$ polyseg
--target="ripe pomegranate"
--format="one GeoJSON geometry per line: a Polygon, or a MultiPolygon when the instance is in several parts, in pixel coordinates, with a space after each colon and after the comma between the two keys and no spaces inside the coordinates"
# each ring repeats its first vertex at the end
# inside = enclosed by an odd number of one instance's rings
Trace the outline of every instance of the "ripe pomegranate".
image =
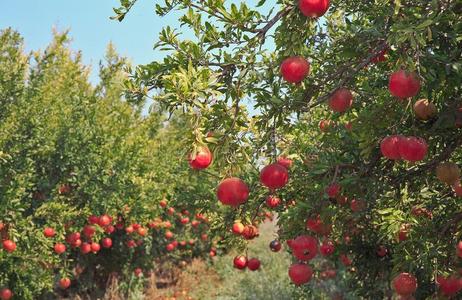
{"type": "Polygon", "coordinates": [[[200,225],[200,221],[194,220],[192,221],[191,222],[191,226],[194,228],[198,227],[200,225]]]}
{"type": "Polygon", "coordinates": [[[167,221],[163,222],[163,227],[167,228],[167,229],[172,227],[172,225],[170,221],[167,221]]]}
{"type": "Polygon", "coordinates": [[[94,254],[95,253],[99,252],[101,248],[100,244],[95,242],[93,242],[90,244],[91,250],[94,254]]]}
{"type": "Polygon", "coordinates": [[[170,243],[166,245],[166,250],[169,251],[169,252],[174,250],[175,249],[175,245],[171,243],[170,243]]]}
{"type": "Polygon", "coordinates": [[[245,269],[247,265],[247,258],[245,256],[239,255],[234,258],[233,263],[234,267],[238,269],[245,269]]]}
{"type": "Polygon", "coordinates": [[[416,96],[420,89],[420,81],[416,74],[407,72],[403,70],[395,72],[390,76],[389,81],[389,89],[392,95],[397,98],[404,99],[416,96]]]}
{"type": "Polygon", "coordinates": [[[135,277],[141,277],[143,274],[143,272],[141,268],[135,268],[134,273],[135,277]]]}
{"type": "Polygon", "coordinates": [[[90,225],[85,225],[82,231],[83,233],[86,237],[90,238],[94,235],[96,231],[94,227],[90,225]]]}
{"type": "Polygon", "coordinates": [[[235,222],[232,227],[232,231],[233,233],[238,235],[242,234],[242,233],[244,230],[244,225],[240,222],[235,222]]]}
{"type": "Polygon", "coordinates": [[[185,218],[181,218],[180,221],[182,224],[186,224],[189,223],[189,218],[187,217],[183,217],[185,218]]]}
{"type": "Polygon", "coordinates": [[[253,239],[259,235],[259,232],[257,227],[253,225],[248,225],[244,226],[244,231],[243,229],[242,235],[245,239],[249,240],[253,239]]]}
{"type": "Polygon", "coordinates": [[[173,238],[173,233],[170,231],[166,231],[165,233],[165,237],[166,239],[170,239],[173,238]]]}
{"type": "Polygon", "coordinates": [[[130,234],[134,232],[134,229],[132,225],[130,225],[125,228],[125,232],[128,234],[130,234]]]}
{"type": "Polygon", "coordinates": [[[107,226],[105,229],[105,231],[107,234],[111,234],[115,231],[115,227],[112,225],[107,226]]]}
{"type": "Polygon", "coordinates": [[[2,243],[3,249],[8,252],[11,253],[16,250],[16,246],[15,242],[14,242],[10,240],[4,240],[2,243]]]}
{"type": "Polygon", "coordinates": [[[325,133],[331,130],[335,125],[335,123],[333,121],[329,120],[321,120],[319,123],[319,127],[321,131],[325,133]]]}
{"type": "Polygon", "coordinates": [[[291,280],[295,285],[301,285],[306,283],[310,281],[312,277],[313,273],[313,272],[310,266],[305,264],[299,263],[295,263],[290,266],[288,273],[291,280]]]}
{"type": "Polygon", "coordinates": [[[131,239],[127,241],[126,244],[128,248],[132,248],[136,247],[136,242],[133,240],[131,239]]]}
{"type": "Polygon", "coordinates": [[[334,244],[333,242],[329,240],[325,240],[320,247],[320,252],[323,256],[327,256],[332,254],[334,252],[335,248],[334,244]]]}
{"type": "Polygon", "coordinates": [[[173,207],[169,207],[171,208],[168,208],[167,213],[169,215],[173,215],[175,213],[175,209],[173,207]]]}
{"type": "Polygon", "coordinates": [[[277,197],[273,196],[268,196],[266,199],[266,205],[270,208],[274,208],[278,207],[281,203],[281,199],[277,197]]]}
{"type": "Polygon", "coordinates": [[[377,250],[377,252],[376,250],[377,256],[382,257],[386,256],[388,254],[388,250],[385,246],[381,245],[380,245],[377,250]]]}
{"type": "Polygon", "coordinates": [[[417,287],[417,280],[412,274],[408,273],[399,273],[393,280],[392,284],[394,289],[395,289],[396,293],[402,296],[408,296],[412,294],[416,291],[417,287]]]}
{"type": "Polygon", "coordinates": [[[189,163],[192,168],[196,170],[207,169],[205,168],[209,167],[212,162],[212,154],[207,146],[199,146],[196,151],[195,153],[190,154],[189,159],[189,163]]]}
{"type": "Polygon", "coordinates": [[[103,238],[101,242],[101,244],[103,247],[104,248],[111,248],[113,243],[112,244],[112,239],[107,237],[105,238],[103,238]]]}
{"type": "Polygon", "coordinates": [[[248,260],[247,265],[248,269],[252,271],[258,270],[260,267],[261,263],[259,259],[256,258],[252,258],[248,260]]]}
{"type": "Polygon", "coordinates": [[[164,208],[166,207],[168,203],[167,204],[167,200],[163,199],[159,202],[159,205],[164,208]]]}
{"type": "Polygon", "coordinates": [[[456,195],[456,196],[461,197],[462,197],[462,184],[461,182],[457,182],[453,184],[453,188],[456,195]]]}
{"type": "Polygon", "coordinates": [[[249,191],[248,187],[245,182],[240,179],[235,177],[231,177],[224,180],[220,183],[217,189],[217,197],[224,205],[237,206],[246,202],[249,195],[249,191]]]}
{"type": "Polygon", "coordinates": [[[401,159],[401,156],[399,152],[399,147],[400,141],[405,138],[404,137],[400,135],[395,135],[386,137],[381,141],[380,146],[381,152],[383,156],[389,159],[393,160],[397,160],[401,159]]]}
{"type": "Polygon", "coordinates": [[[58,189],[58,193],[61,195],[67,194],[71,192],[71,186],[68,184],[62,184],[58,189]]]}
{"type": "Polygon", "coordinates": [[[204,234],[201,235],[201,240],[203,241],[207,241],[208,239],[208,235],[204,233],[204,234]]]}
{"type": "Polygon", "coordinates": [[[289,175],[287,169],[283,166],[277,163],[276,163],[265,166],[260,173],[260,182],[265,186],[272,190],[284,187],[287,183],[289,179],[289,175]]]}
{"type": "Polygon", "coordinates": [[[340,193],[341,187],[338,183],[332,183],[326,188],[326,192],[329,198],[334,198],[340,193]]]}
{"type": "Polygon", "coordinates": [[[408,137],[400,140],[398,145],[399,153],[402,159],[409,161],[419,161],[424,159],[426,155],[428,150],[428,146],[425,140],[421,138],[413,137],[408,137]]]}
{"type": "Polygon", "coordinates": [[[13,294],[11,290],[7,288],[2,288],[0,291],[0,299],[3,300],[8,300],[12,298],[13,294]]]}
{"type": "Polygon", "coordinates": [[[458,293],[462,288],[462,280],[454,276],[446,277],[438,276],[437,281],[437,283],[442,294],[447,297],[451,297],[458,293]]]}
{"type": "Polygon", "coordinates": [[[311,236],[305,235],[301,235],[296,238],[291,242],[290,246],[292,250],[294,256],[298,258],[299,260],[308,261],[312,259],[317,255],[318,251],[318,240],[315,238],[311,236]]]}
{"type": "Polygon", "coordinates": [[[358,212],[363,211],[366,207],[367,206],[365,201],[356,199],[353,199],[350,204],[350,207],[353,212],[358,212]]]}
{"type": "Polygon", "coordinates": [[[43,232],[45,237],[50,238],[54,236],[55,234],[55,230],[53,228],[47,227],[46,227],[43,232]]]}
{"type": "Polygon", "coordinates": [[[434,117],[435,116],[437,111],[436,106],[427,99],[419,99],[414,105],[414,112],[417,118],[421,120],[428,120],[434,117]]]}
{"type": "Polygon", "coordinates": [[[298,83],[302,81],[308,75],[310,70],[310,66],[309,62],[305,59],[299,56],[287,57],[281,64],[280,71],[283,79],[290,83],[298,83]]]}
{"type": "Polygon", "coordinates": [[[270,242],[269,246],[271,250],[271,251],[275,252],[279,252],[281,250],[282,246],[282,245],[278,240],[274,240],[270,242]]]}
{"type": "Polygon", "coordinates": [[[98,224],[99,222],[99,218],[95,215],[90,215],[88,218],[88,222],[91,224],[98,224]]]}
{"type": "Polygon", "coordinates": [[[63,278],[59,280],[59,284],[60,288],[65,289],[69,288],[69,287],[71,284],[71,280],[68,278],[63,278]]]}
{"type": "Polygon", "coordinates": [[[442,183],[446,183],[447,184],[452,185],[458,181],[461,175],[461,173],[459,168],[456,163],[446,162],[441,162],[436,168],[436,173],[437,177],[442,183]]]}
{"type": "Polygon", "coordinates": [[[352,264],[352,260],[345,254],[341,254],[340,257],[340,259],[343,265],[347,267],[351,265],[352,264]]]}
{"type": "Polygon", "coordinates": [[[81,253],[83,254],[87,254],[91,252],[91,245],[89,243],[85,242],[81,244],[80,249],[81,253]]]}
{"type": "Polygon", "coordinates": [[[324,15],[327,11],[329,7],[330,1],[328,0],[299,0],[298,5],[299,8],[303,15],[313,18],[318,18],[324,15]]]}
{"type": "Polygon", "coordinates": [[[353,101],[353,96],[349,89],[344,88],[340,88],[332,94],[332,95],[328,101],[328,104],[331,110],[335,112],[342,113],[348,110],[352,105],[353,101]]]}
{"type": "Polygon", "coordinates": [[[398,240],[401,242],[407,240],[408,238],[409,229],[410,225],[408,224],[402,224],[398,233],[398,240]]]}
{"type": "Polygon", "coordinates": [[[105,227],[111,224],[112,220],[113,219],[109,216],[105,214],[101,216],[100,215],[98,223],[101,227],[105,227]]]}
{"type": "Polygon", "coordinates": [[[292,166],[293,162],[292,160],[284,156],[280,156],[282,157],[278,157],[277,162],[278,163],[283,166],[287,169],[288,169],[292,166]]]}
{"type": "Polygon", "coordinates": [[[147,229],[144,227],[140,227],[140,229],[139,227],[137,231],[138,235],[139,235],[143,237],[147,235],[147,229]]]}
{"type": "Polygon", "coordinates": [[[66,250],[66,246],[63,244],[61,243],[57,243],[54,245],[54,249],[55,253],[60,254],[64,253],[66,250]]]}
{"type": "Polygon", "coordinates": [[[321,235],[326,236],[330,234],[331,230],[331,226],[330,224],[326,224],[321,220],[320,215],[318,215],[312,218],[308,218],[306,222],[306,228],[312,231],[321,235]]]}

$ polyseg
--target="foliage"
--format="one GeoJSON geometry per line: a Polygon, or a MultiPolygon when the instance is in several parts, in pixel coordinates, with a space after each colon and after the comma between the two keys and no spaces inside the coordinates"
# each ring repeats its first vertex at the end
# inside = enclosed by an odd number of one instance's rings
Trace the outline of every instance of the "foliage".
{"type": "MultiPolygon", "coordinates": [[[[303,17],[294,1],[279,0],[275,6],[263,0],[254,5],[242,2],[238,4],[222,1],[199,1],[166,0],[163,4],[156,4],[156,12],[160,17],[175,9],[183,13],[177,26],[163,28],[155,47],[167,51],[164,60],[137,67],[127,85],[127,101],[141,104],[147,96],[153,97],[157,105],[172,112],[183,111],[192,121],[190,143],[215,143],[215,163],[222,176],[239,176],[251,186],[251,198],[237,210],[222,209],[226,223],[221,229],[226,241],[231,235],[226,232],[236,217],[250,223],[269,192],[258,184],[258,170],[263,163],[274,162],[278,155],[287,155],[295,161],[288,186],[276,192],[285,201],[296,200],[296,206],[278,209],[281,239],[289,239],[308,232],[305,226],[306,219],[320,214],[322,221],[334,225],[330,238],[337,241],[336,250],[332,258],[323,259],[325,264],[346,271],[344,278],[333,281],[346,296],[381,299],[391,295],[390,281],[398,272],[411,272],[417,276],[419,284],[416,295],[418,299],[428,298],[436,293],[435,276],[455,274],[460,263],[454,252],[461,233],[459,226],[461,206],[450,186],[438,182],[433,170],[440,162],[449,160],[459,164],[462,159],[462,134],[455,124],[461,124],[461,105],[462,7],[458,1],[332,1],[328,13],[318,20],[303,17]],[[392,97],[387,89],[388,76],[400,68],[418,73],[422,87],[418,96],[429,99],[437,108],[438,116],[425,123],[416,119],[412,109],[415,99],[401,101],[392,97]],[[383,137],[394,134],[423,137],[430,147],[426,160],[417,163],[393,162],[381,157],[379,145],[383,137]],[[283,81],[279,74],[279,66],[283,59],[293,55],[299,55],[311,61],[311,75],[299,84],[293,85],[283,81]],[[332,182],[340,182],[343,197],[366,200],[367,209],[358,213],[329,199],[324,190],[332,182]],[[332,113],[325,103],[339,87],[345,87],[354,92],[353,107],[345,114],[332,113]],[[406,223],[409,228],[409,239],[397,241],[398,230],[406,223]],[[345,269],[339,260],[340,254],[349,254],[354,265],[345,269]],[[328,132],[319,132],[319,120],[330,120],[334,124],[328,132]],[[432,220],[416,215],[415,208],[423,208],[432,212],[432,220]],[[375,253],[380,245],[386,246],[390,253],[381,259],[375,253]],[[386,62],[374,61],[384,49],[387,53],[386,62]],[[213,132],[215,139],[207,139],[207,132],[213,132]],[[352,126],[351,132],[344,125],[350,122],[352,126]],[[160,91],[154,96],[150,91],[160,91]]],[[[126,0],[116,12],[121,20],[136,0],[126,0]]],[[[306,295],[312,295],[317,279],[302,288],[306,295]]],[[[315,263],[318,274],[324,264],[315,263]]],[[[324,293],[333,296],[327,288],[324,293]]]]}

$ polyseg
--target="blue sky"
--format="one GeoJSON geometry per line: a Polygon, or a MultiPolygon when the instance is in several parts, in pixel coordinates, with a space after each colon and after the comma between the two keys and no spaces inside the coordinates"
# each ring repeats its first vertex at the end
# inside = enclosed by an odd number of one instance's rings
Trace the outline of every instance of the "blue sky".
{"type": "MultiPolygon", "coordinates": [[[[157,17],[154,12],[154,0],[140,0],[123,22],[114,21],[108,18],[114,14],[112,8],[118,6],[119,0],[0,0],[0,28],[11,27],[19,31],[25,39],[26,51],[44,49],[51,39],[53,26],[61,31],[70,28],[70,34],[73,39],[72,48],[76,50],[82,50],[85,64],[92,64],[94,71],[99,61],[103,57],[107,44],[112,41],[120,54],[131,58],[134,64],[145,64],[163,57],[162,53],[153,50],[153,44],[157,39],[159,30],[168,24],[176,27],[178,14],[170,14],[162,18],[157,17]]],[[[97,80],[96,72],[92,72],[92,82],[97,80]]]]}

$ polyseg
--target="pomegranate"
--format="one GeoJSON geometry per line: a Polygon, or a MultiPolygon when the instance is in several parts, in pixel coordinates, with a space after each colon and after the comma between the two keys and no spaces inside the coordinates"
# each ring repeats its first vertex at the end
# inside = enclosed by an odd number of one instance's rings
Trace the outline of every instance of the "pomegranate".
{"type": "Polygon", "coordinates": [[[249,195],[249,191],[248,187],[245,182],[240,179],[235,177],[231,177],[224,180],[220,183],[217,189],[217,197],[224,205],[237,206],[247,201],[249,195]]]}
{"type": "Polygon", "coordinates": [[[258,270],[260,267],[261,263],[259,259],[256,258],[252,258],[248,260],[247,265],[248,269],[252,271],[258,270]]]}
{"type": "Polygon", "coordinates": [[[256,226],[252,225],[246,225],[243,230],[242,235],[245,239],[249,240],[253,239],[259,235],[258,229],[256,226]]]}
{"type": "Polygon", "coordinates": [[[141,268],[135,268],[134,273],[135,277],[141,277],[143,274],[143,272],[141,268]]]}
{"type": "Polygon", "coordinates": [[[290,246],[293,252],[293,255],[299,259],[299,260],[308,261],[312,259],[317,255],[318,251],[318,240],[315,238],[311,236],[305,235],[301,235],[296,238],[292,241],[290,246]]]}
{"type": "Polygon", "coordinates": [[[94,227],[90,225],[85,225],[82,231],[82,232],[86,237],[90,238],[94,235],[96,231],[94,227]]]}
{"type": "Polygon", "coordinates": [[[428,120],[434,117],[435,116],[437,111],[436,106],[427,99],[419,99],[414,105],[414,112],[417,118],[421,120],[428,120]]]}
{"type": "Polygon", "coordinates": [[[335,125],[335,123],[333,121],[329,120],[321,120],[319,123],[319,127],[321,131],[325,133],[331,130],[335,125]]]}
{"type": "Polygon", "coordinates": [[[66,250],[66,246],[63,244],[61,243],[57,243],[54,245],[54,249],[55,253],[60,254],[64,253],[66,250]]]}
{"type": "Polygon", "coordinates": [[[245,269],[247,265],[247,258],[245,256],[239,255],[234,258],[233,263],[234,267],[238,269],[245,269]]]}
{"type": "Polygon", "coordinates": [[[13,294],[11,290],[7,288],[2,288],[0,291],[0,299],[3,300],[8,300],[12,298],[13,294]]]}
{"type": "Polygon", "coordinates": [[[160,201],[159,204],[161,207],[165,208],[166,207],[168,203],[167,204],[167,200],[164,199],[160,201]]]}
{"type": "Polygon", "coordinates": [[[50,238],[54,236],[55,234],[55,230],[53,228],[47,227],[46,227],[43,232],[45,237],[50,238]]]}
{"type": "Polygon", "coordinates": [[[171,243],[170,243],[166,245],[166,250],[170,252],[174,250],[175,249],[175,245],[171,243]]]}
{"type": "Polygon", "coordinates": [[[235,234],[239,235],[243,233],[244,229],[244,225],[240,222],[235,222],[232,227],[232,232],[235,234]]]}
{"type": "Polygon", "coordinates": [[[324,15],[327,11],[329,7],[330,1],[328,0],[299,0],[298,5],[299,8],[303,15],[313,18],[318,18],[324,15]]]}
{"type": "Polygon", "coordinates": [[[456,163],[446,162],[441,162],[436,168],[436,173],[437,177],[442,183],[446,183],[447,184],[452,185],[458,181],[461,175],[461,173],[459,168],[456,163]]]}
{"type": "Polygon", "coordinates": [[[332,183],[326,188],[326,192],[329,198],[334,198],[340,193],[341,187],[338,183],[332,183]]]}
{"type": "Polygon", "coordinates": [[[279,252],[281,250],[282,246],[282,245],[278,240],[274,240],[270,242],[269,246],[271,250],[271,251],[275,252],[279,252]]]}
{"type": "Polygon", "coordinates": [[[98,224],[99,222],[99,218],[95,215],[90,215],[88,218],[88,223],[93,224],[98,224]]]}
{"type": "Polygon", "coordinates": [[[310,66],[309,62],[305,59],[299,56],[287,57],[281,64],[280,71],[283,79],[290,83],[298,83],[302,81],[308,75],[310,70],[310,66]]]}
{"type": "Polygon", "coordinates": [[[113,219],[109,216],[105,214],[105,215],[100,216],[98,223],[101,227],[105,227],[111,224],[112,220],[113,219]]]}
{"type": "Polygon", "coordinates": [[[420,89],[420,81],[416,74],[407,72],[403,70],[395,72],[390,76],[389,81],[389,89],[392,95],[397,98],[404,99],[416,96],[420,89]]]}
{"type": "Polygon", "coordinates": [[[287,169],[283,166],[277,163],[276,163],[265,166],[260,173],[260,180],[262,184],[272,190],[284,187],[287,183],[289,179],[289,175],[287,169]]]}
{"type": "Polygon", "coordinates": [[[334,252],[335,248],[334,244],[333,242],[329,240],[325,240],[320,247],[320,252],[323,256],[327,256],[332,254],[334,252]]]}
{"type": "Polygon", "coordinates": [[[381,141],[380,146],[381,152],[383,156],[389,159],[396,160],[402,159],[401,158],[401,156],[399,152],[399,145],[401,141],[404,137],[400,135],[395,135],[386,137],[381,141]]]}
{"type": "Polygon", "coordinates": [[[266,199],[266,205],[270,208],[274,208],[278,207],[281,203],[281,199],[277,197],[273,196],[268,196],[266,199]]]}
{"type": "Polygon", "coordinates": [[[398,145],[399,153],[402,159],[415,162],[420,161],[424,159],[426,155],[428,150],[428,146],[425,140],[421,138],[413,137],[408,137],[400,140],[398,145]]]}
{"type": "Polygon", "coordinates": [[[196,170],[206,169],[212,162],[212,154],[207,146],[199,146],[196,151],[195,153],[190,154],[189,159],[189,163],[192,168],[196,170]]]}
{"type": "Polygon", "coordinates": [[[11,253],[15,251],[17,246],[16,246],[15,242],[14,242],[10,240],[4,240],[2,243],[3,249],[8,252],[11,253]]]}
{"type": "Polygon", "coordinates": [[[295,285],[301,285],[306,283],[310,281],[312,277],[313,273],[313,272],[310,266],[305,264],[299,263],[295,263],[297,264],[292,264],[289,269],[288,273],[291,280],[295,285]]]}
{"type": "Polygon", "coordinates": [[[382,257],[386,256],[388,254],[388,250],[385,246],[381,245],[380,245],[377,250],[377,252],[376,250],[377,256],[382,257]]]}
{"type": "Polygon", "coordinates": [[[353,212],[358,212],[363,211],[366,207],[367,206],[365,201],[356,199],[353,199],[350,204],[350,207],[353,212]]]}
{"type": "Polygon", "coordinates": [[[88,243],[85,242],[81,244],[80,249],[81,253],[83,254],[87,254],[91,252],[91,245],[88,243]]]}
{"type": "Polygon", "coordinates": [[[69,278],[63,278],[59,280],[59,284],[60,288],[65,289],[69,288],[69,287],[71,284],[71,282],[69,278]]]}
{"type": "Polygon", "coordinates": [[[91,250],[94,254],[95,253],[99,252],[101,248],[100,244],[95,242],[93,242],[90,244],[91,250]]]}
{"type": "Polygon", "coordinates": [[[104,248],[111,248],[112,246],[112,239],[107,237],[105,238],[103,238],[101,242],[101,244],[103,247],[104,248]]]}
{"type": "Polygon", "coordinates": [[[173,238],[173,233],[170,231],[166,231],[165,233],[165,237],[166,239],[170,239],[173,238]]]}
{"type": "Polygon", "coordinates": [[[399,273],[393,280],[392,284],[394,289],[395,289],[396,293],[402,296],[408,296],[412,294],[416,291],[417,287],[417,280],[412,274],[408,273],[399,273]]]}
{"type": "Polygon", "coordinates": [[[341,254],[340,257],[340,259],[343,265],[347,267],[351,265],[352,264],[352,260],[345,254],[341,254]]]}
{"type": "Polygon", "coordinates": [[[349,89],[343,88],[341,88],[336,91],[333,94],[330,98],[328,102],[328,104],[331,110],[335,112],[342,113],[348,110],[352,105],[353,101],[353,96],[349,89]]]}
{"type": "Polygon", "coordinates": [[[277,163],[278,163],[283,166],[287,169],[288,169],[292,166],[293,162],[292,160],[286,157],[282,156],[277,159],[277,163]]]}
{"type": "Polygon", "coordinates": [[[444,296],[449,297],[453,296],[459,292],[462,288],[462,284],[461,279],[458,278],[454,276],[446,277],[438,276],[437,281],[437,283],[441,292],[444,296]]]}

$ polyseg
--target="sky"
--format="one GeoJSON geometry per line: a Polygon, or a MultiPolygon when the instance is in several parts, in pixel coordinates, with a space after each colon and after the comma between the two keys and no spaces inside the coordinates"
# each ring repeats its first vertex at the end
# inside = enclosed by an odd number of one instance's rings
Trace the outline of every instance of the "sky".
{"type": "Polygon", "coordinates": [[[0,0],[0,28],[12,27],[21,33],[25,40],[26,51],[44,49],[52,39],[52,28],[62,31],[69,29],[72,40],[71,46],[75,50],[82,50],[84,63],[93,66],[93,71],[91,77],[92,82],[97,83],[97,71],[98,62],[103,58],[107,44],[112,41],[120,55],[129,57],[134,64],[145,64],[163,57],[161,52],[152,50],[161,28],[167,25],[176,27],[179,15],[174,13],[162,18],[155,15],[154,8],[155,0],[139,0],[132,10],[122,22],[108,19],[114,14],[112,8],[119,5],[118,0],[0,0]]]}

